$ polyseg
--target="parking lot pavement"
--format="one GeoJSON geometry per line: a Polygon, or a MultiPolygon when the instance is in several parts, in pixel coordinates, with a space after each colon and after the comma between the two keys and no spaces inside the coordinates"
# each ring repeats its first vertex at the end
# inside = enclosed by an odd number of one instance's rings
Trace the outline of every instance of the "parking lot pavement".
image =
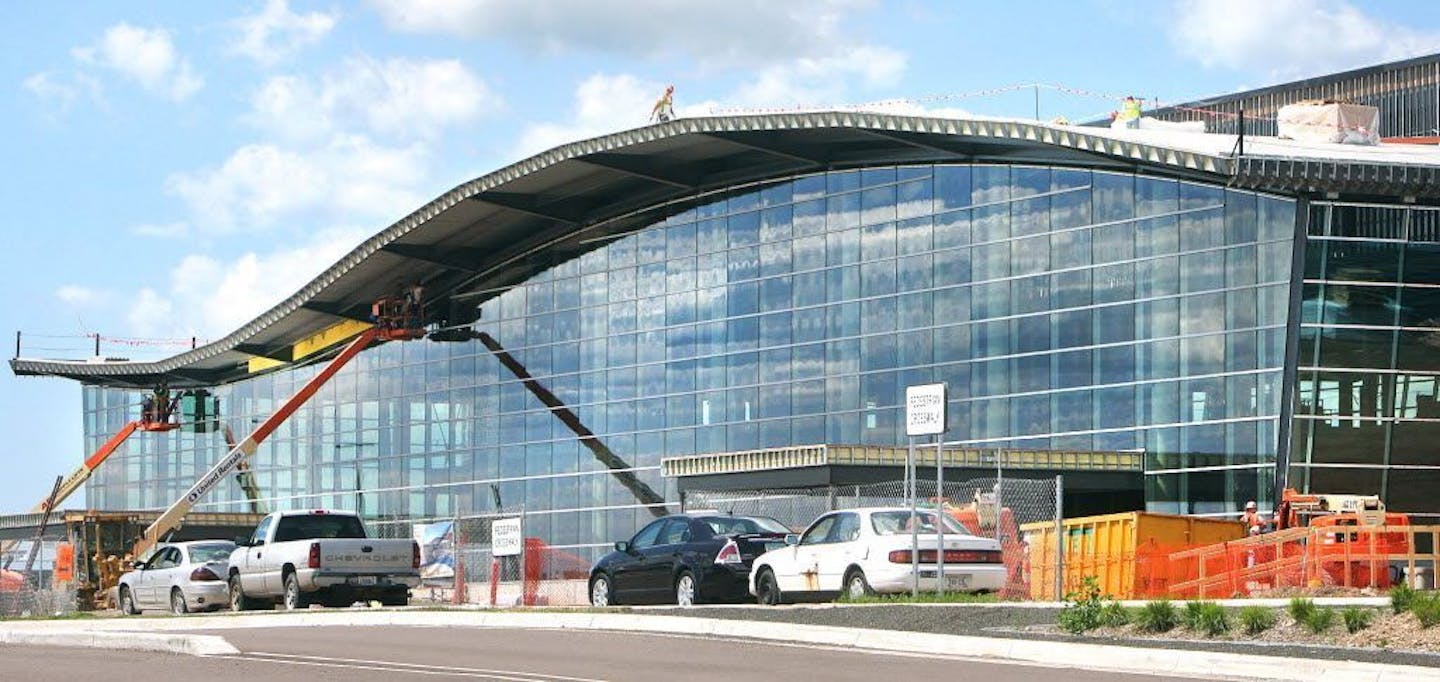
{"type": "Polygon", "coordinates": [[[587,682],[685,680],[734,682],[738,680],[817,679],[864,682],[893,677],[1009,682],[1052,680],[1058,675],[1081,682],[1162,682],[1181,679],[978,662],[968,660],[856,652],[828,648],[668,636],[544,630],[481,630],[410,627],[345,628],[341,626],[217,631],[243,652],[235,656],[195,657],[125,651],[0,646],[0,661],[5,679],[66,682],[110,682],[162,675],[168,679],[242,680],[379,682],[383,680],[460,679],[505,680],[513,682],[587,682]]]}

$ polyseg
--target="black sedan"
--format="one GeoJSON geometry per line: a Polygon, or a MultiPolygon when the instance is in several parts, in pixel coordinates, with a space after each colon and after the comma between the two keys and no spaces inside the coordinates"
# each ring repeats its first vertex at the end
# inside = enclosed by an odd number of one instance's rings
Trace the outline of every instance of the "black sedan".
{"type": "Polygon", "coordinates": [[[673,603],[685,606],[707,602],[742,601],[748,598],[748,578],[752,560],[766,551],[783,545],[789,530],[776,520],[767,517],[730,515],[714,513],[691,513],[664,517],[644,526],[629,542],[616,542],[614,551],[603,556],[591,569],[589,587],[591,604],[598,606],[651,603],[673,603]]]}

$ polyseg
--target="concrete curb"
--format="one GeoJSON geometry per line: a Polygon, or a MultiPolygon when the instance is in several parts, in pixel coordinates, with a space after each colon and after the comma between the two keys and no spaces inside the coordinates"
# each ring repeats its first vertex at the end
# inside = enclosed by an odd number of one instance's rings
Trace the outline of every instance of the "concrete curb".
{"type": "MultiPolygon", "coordinates": [[[[788,608],[815,609],[858,609],[897,606],[929,608],[971,608],[982,609],[995,608],[1018,609],[1061,609],[1067,602],[1041,601],[998,601],[994,602],[952,603],[842,603],[834,602],[792,605],[788,608]]],[[[1240,608],[1251,605],[1272,608],[1283,608],[1289,606],[1290,598],[1244,598],[1197,600],[1174,599],[1170,601],[1178,606],[1190,601],[1211,601],[1227,608],[1240,608]]],[[[1322,597],[1311,599],[1318,607],[1344,607],[1349,606],[1372,607],[1384,607],[1390,604],[1390,597],[1322,597]]],[[[735,609],[739,610],[763,608],[753,604],[704,604],[704,609],[735,609]]],[[[627,607],[639,611],[682,611],[681,607],[669,605],[627,607]]],[[[1118,600],[1120,604],[1129,607],[1138,607],[1155,600],[1118,600]]]]}
{"type": "Polygon", "coordinates": [[[119,632],[77,630],[55,630],[31,632],[7,630],[0,630],[0,644],[96,648],[156,652],[202,656],[239,654],[238,650],[221,637],[212,635],[197,635],[173,633],[119,632]]]}
{"type": "MultiPolygon", "coordinates": [[[[950,656],[997,662],[1012,662],[1060,668],[1081,668],[1113,672],[1215,678],[1342,682],[1440,682],[1440,668],[1203,651],[1129,647],[1116,645],[1026,640],[753,621],[603,612],[412,611],[337,610],[302,613],[173,618],[112,619],[89,622],[81,629],[73,622],[32,621],[0,625],[0,643],[17,633],[68,633],[67,646],[105,646],[127,641],[158,647],[168,633],[258,628],[344,626],[489,627],[495,628],[592,630],[720,637],[827,646],[884,653],[950,656]],[[103,633],[121,635],[150,634],[155,640],[89,639],[78,635],[103,633]]],[[[235,653],[220,637],[208,636],[223,643],[225,650],[201,652],[187,649],[184,653],[235,653]]],[[[170,645],[199,648],[199,642],[170,645]]],[[[180,635],[187,639],[205,635],[180,635]]]]}

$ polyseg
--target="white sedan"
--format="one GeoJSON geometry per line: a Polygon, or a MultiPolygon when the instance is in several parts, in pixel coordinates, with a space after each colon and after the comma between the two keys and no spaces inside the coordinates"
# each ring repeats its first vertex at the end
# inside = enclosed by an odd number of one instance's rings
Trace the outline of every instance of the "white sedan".
{"type": "Polygon", "coordinates": [[[148,609],[167,609],[177,615],[197,610],[219,609],[228,605],[228,588],[224,578],[228,573],[228,560],[236,545],[229,541],[208,540],[160,545],[147,561],[135,563],[133,570],[122,575],[119,581],[118,598],[122,615],[134,615],[148,609]]]}
{"type": "MultiPolygon", "coordinates": [[[[900,593],[910,591],[917,581],[911,551],[919,550],[918,586],[921,591],[933,591],[939,582],[935,510],[919,510],[914,514],[918,536],[912,546],[911,510],[898,507],[839,510],[819,517],[799,537],[787,536],[787,546],[766,552],[755,560],[750,577],[750,591],[761,604],[832,598],[843,593],[856,596],[874,593],[900,593]]],[[[938,515],[944,524],[945,559],[943,585],[949,591],[997,591],[1004,586],[1006,575],[1001,549],[996,539],[977,537],[947,515],[938,515]]]]}

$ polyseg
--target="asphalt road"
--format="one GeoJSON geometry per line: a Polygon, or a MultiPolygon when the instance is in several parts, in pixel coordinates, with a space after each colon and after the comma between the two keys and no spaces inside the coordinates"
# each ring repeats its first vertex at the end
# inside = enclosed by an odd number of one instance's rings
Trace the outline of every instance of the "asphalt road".
{"type": "Polygon", "coordinates": [[[240,656],[199,657],[126,651],[0,645],[0,678],[44,682],[114,682],[118,680],[162,679],[257,682],[391,682],[399,680],[469,679],[521,682],[638,682],[680,680],[731,682],[754,680],[822,680],[872,682],[894,679],[941,679],[958,682],[1100,681],[1159,682],[1185,679],[979,662],[961,659],[884,654],[744,641],[601,632],[398,627],[305,627],[213,631],[241,650],[240,656]]]}

